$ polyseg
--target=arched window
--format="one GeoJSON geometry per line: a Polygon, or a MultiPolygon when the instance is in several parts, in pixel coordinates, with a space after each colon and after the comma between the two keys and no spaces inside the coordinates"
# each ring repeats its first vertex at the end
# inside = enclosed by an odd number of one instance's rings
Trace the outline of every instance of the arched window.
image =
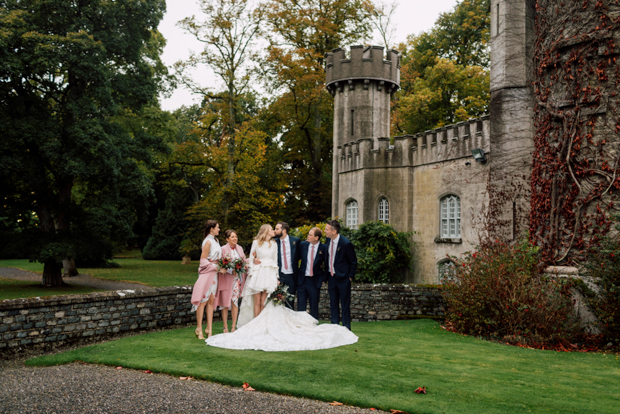
{"type": "Polygon", "coordinates": [[[378,216],[378,220],[384,223],[388,224],[389,222],[389,203],[387,199],[386,198],[382,198],[379,200],[379,204],[378,209],[379,207],[378,216]]]}
{"type": "Polygon", "coordinates": [[[455,267],[454,262],[448,259],[446,259],[438,263],[438,269],[439,283],[443,283],[447,281],[450,281],[454,279],[454,277],[452,273],[455,267]]]}
{"type": "Polygon", "coordinates": [[[352,200],[347,203],[346,208],[346,226],[352,229],[357,229],[358,225],[358,201],[352,200]]]}
{"type": "Polygon", "coordinates": [[[461,210],[460,198],[454,195],[449,195],[441,199],[440,203],[441,205],[441,221],[440,230],[441,238],[460,238],[461,236],[460,230],[461,210]]]}

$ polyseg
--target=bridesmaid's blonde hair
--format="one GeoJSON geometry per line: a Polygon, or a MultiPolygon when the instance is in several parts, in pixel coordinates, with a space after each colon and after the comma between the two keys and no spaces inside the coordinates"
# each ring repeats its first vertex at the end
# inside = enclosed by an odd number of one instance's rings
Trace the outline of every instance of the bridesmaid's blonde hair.
{"type": "MultiPolygon", "coordinates": [[[[258,234],[255,239],[258,243],[258,246],[262,246],[265,241],[267,241],[268,234],[272,227],[270,224],[263,224],[260,228],[258,234]]],[[[271,243],[272,239],[269,239],[269,246],[271,246],[271,243]]]]}

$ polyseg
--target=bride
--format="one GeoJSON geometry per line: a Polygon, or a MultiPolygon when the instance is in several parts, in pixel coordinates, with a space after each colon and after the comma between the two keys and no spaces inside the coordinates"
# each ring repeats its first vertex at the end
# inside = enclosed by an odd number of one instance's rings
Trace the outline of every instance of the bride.
{"type": "Polygon", "coordinates": [[[275,351],[295,351],[324,349],[357,343],[358,337],[345,327],[334,324],[320,324],[307,312],[296,312],[280,304],[274,305],[274,301],[269,297],[276,289],[278,284],[277,247],[275,243],[270,243],[274,233],[270,225],[266,224],[262,226],[256,239],[254,240],[250,254],[250,268],[244,291],[239,315],[238,328],[235,332],[212,336],[206,340],[207,345],[229,349],[275,351]],[[258,310],[253,319],[251,316],[251,310],[258,310]],[[252,305],[249,299],[259,302],[252,305]],[[258,258],[257,264],[253,264],[254,258],[258,258]]]}

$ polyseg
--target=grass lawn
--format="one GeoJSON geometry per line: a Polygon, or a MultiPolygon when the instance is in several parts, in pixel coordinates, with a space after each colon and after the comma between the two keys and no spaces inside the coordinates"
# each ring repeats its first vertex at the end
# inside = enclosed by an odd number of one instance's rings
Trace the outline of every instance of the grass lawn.
{"type": "MultiPolygon", "coordinates": [[[[397,409],[412,413],[617,413],[620,406],[620,361],[617,355],[566,353],[510,347],[444,331],[432,320],[353,323],[353,330],[360,338],[357,344],[328,350],[275,353],[256,351],[236,351],[209,347],[193,336],[193,328],[172,330],[126,338],[54,355],[38,357],[25,362],[30,366],[53,365],[79,361],[167,373],[176,376],[187,376],[240,387],[244,381],[258,390],[388,410],[397,409]],[[414,389],[426,385],[428,394],[415,394],[414,389]]],[[[215,332],[221,332],[221,322],[214,324],[215,332]]]]}
{"type": "MultiPolygon", "coordinates": [[[[168,286],[189,285],[193,285],[197,278],[198,260],[189,265],[182,265],[180,259],[177,261],[151,261],[143,260],[139,250],[129,251],[114,258],[114,262],[118,263],[122,267],[109,269],[93,268],[78,268],[78,272],[92,275],[94,277],[110,280],[133,282],[155,287],[168,286]]],[[[0,260],[0,267],[14,267],[39,273],[43,273],[43,264],[39,263],[31,263],[26,259],[22,260],[0,260]]]]}
{"type": "Polygon", "coordinates": [[[80,294],[93,292],[99,290],[81,286],[70,286],[53,288],[40,286],[40,283],[36,283],[31,281],[25,281],[0,278],[0,300],[11,299],[50,296],[72,294],[80,294]]]}

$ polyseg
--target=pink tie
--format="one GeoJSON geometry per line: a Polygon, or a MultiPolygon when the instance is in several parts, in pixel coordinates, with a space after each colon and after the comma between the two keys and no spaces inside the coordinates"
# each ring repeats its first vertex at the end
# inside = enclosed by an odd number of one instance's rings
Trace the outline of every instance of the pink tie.
{"type": "Polygon", "coordinates": [[[282,242],[283,259],[284,265],[284,269],[287,270],[288,270],[287,259],[286,252],[285,243],[283,240],[282,242]]]}
{"type": "Polygon", "coordinates": [[[310,276],[313,276],[313,272],[314,254],[314,246],[312,246],[311,253],[310,276]]]}
{"type": "Polygon", "coordinates": [[[331,275],[333,278],[334,272],[333,266],[334,260],[334,254],[333,256],[334,251],[333,248],[335,244],[333,240],[331,245],[330,262],[330,269],[331,275]]]}

